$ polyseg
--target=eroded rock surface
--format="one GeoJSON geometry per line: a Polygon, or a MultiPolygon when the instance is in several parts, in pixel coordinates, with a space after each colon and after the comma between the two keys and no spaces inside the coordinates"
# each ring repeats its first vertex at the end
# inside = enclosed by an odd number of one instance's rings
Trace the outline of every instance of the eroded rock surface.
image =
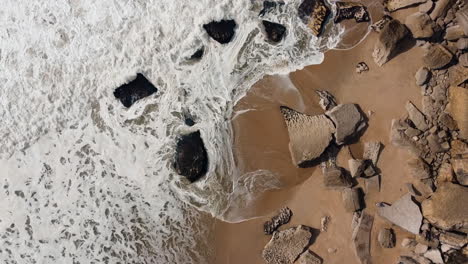
{"type": "Polygon", "coordinates": [[[223,20],[219,21],[214,21],[207,24],[203,25],[203,27],[211,38],[222,44],[226,44],[230,42],[233,38],[234,37],[237,26],[236,22],[233,20],[223,20]]]}
{"type": "Polygon", "coordinates": [[[325,114],[331,118],[336,127],[335,135],[335,139],[336,143],[340,145],[345,143],[349,140],[357,136],[362,130],[366,125],[364,117],[361,112],[355,104],[340,104],[332,109],[325,114]]]}
{"type": "Polygon", "coordinates": [[[308,250],[301,254],[299,258],[295,263],[300,264],[321,264],[322,262],[321,258],[318,256],[313,252],[309,250],[308,250]]]}
{"type": "Polygon", "coordinates": [[[363,264],[371,263],[370,248],[370,235],[372,228],[374,217],[363,211],[360,216],[354,228],[352,236],[352,240],[354,245],[356,255],[360,262],[363,264]]]}
{"type": "Polygon", "coordinates": [[[428,0],[384,0],[384,6],[388,11],[392,12],[397,10],[400,9],[423,3],[424,3],[428,0]]]}
{"type": "Polygon", "coordinates": [[[359,3],[353,2],[336,2],[336,4],[337,12],[333,22],[337,23],[341,22],[343,20],[349,19],[353,19],[358,23],[371,21],[369,15],[365,6],[359,3]]]}
{"type": "Polygon", "coordinates": [[[412,196],[408,193],[402,197],[390,206],[386,204],[381,204],[378,208],[378,214],[385,219],[394,224],[414,234],[419,234],[419,230],[422,222],[422,215],[420,210],[417,204],[412,200],[412,196]]]}
{"type": "Polygon", "coordinates": [[[397,20],[393,19],[384,25],[380,33],[377,41],[374,47],[374,50],[372,55],[376,64],[381,66],[387,62],[393,57],[400,51],[399,42],[403,40],[407,36],[409,32],[407,28],[397,20]]]}
{"type": "Polygon", "coordinates": [[[265,234],[270,235],[280,227],[280,226],[285,224],[289,222],[292,216],[292,211],[287,207],[281,209],[280,210],[277,215],[273,216],[270,220],[264,223],[264,232],[265,234]]]}
{"type": "Polygon", "coordinates": [[[145,77],[142,73],[138,73],[135,79],[117,88],[113,93],[116,98],[120,100],[123,105],[128,108],[132,106],[135,102],[141,99],[149,96],[157,92],[157,88],[149,81],[145,77]]]}
{"type": "Polygon", "coordinates": [[[315,36],[319,36],[322,32],[326,21],[331,12],[324,0],[303,0],[298,9],[298,14],[301,19],[312,31],[315,36]]]}
{"type": "Polygon", "coordinates": [[[395,235],[392,229],[390,228],[382,228],[379,233],[378,236],[378,240],[381,247],[386,248],[391,248],[395,247],[396,239],[395,240],[395,235]]]}
{"type": "Polygon", "coordinates": [[[174,166],[177,173],[184,176],[189,180],[193,182],[197,180],[207,173],[208,165],[208,156],[202,139],[199,130],[190,134],[182,136],[177,143],[176,150],[175,162],[174,166]]]}
{"type": "Polygon", "coordinates": [[[312,233],[311,228],[307,227],[308,226],[298,225],[300,226],[287,229],[282,231],[278,231],[274,232],[272,238],[265,247],[262,253],[262,255],[266,263],[271,264],[278,264],[293,263],[306,248],[309,244],[312,237],[312,233]]]}
{"type": "Polygon", "coordinates": [[[431,69],[439,69],[444,67],[449,64],[452,60],[453,59],[453,55],[447,48],[440,44],[433,44],[435,45],[430,45],[430,46],[426,51],[424,55],[423,60],[427,67],[431,69]]]}

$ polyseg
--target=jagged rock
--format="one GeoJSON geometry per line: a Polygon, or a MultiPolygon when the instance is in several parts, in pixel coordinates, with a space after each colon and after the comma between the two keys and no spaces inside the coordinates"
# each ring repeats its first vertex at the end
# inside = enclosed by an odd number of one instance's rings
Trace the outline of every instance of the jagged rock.
{"type": "Polygon", "coordinates": [[[301,254],[299,258],[295,263],[298,264],[321,264],[322,262],[321,258],[318,256],[313,252],[309,250],[306,250],[305,252],[301,254]]]}
{"type": "Polygon", "coordinates": [[[468,140],[468,89],[460,87],[452,86],[449,89],[449,103],[450,101],[449,111],[451,115],[456,122],[459,129],[459,136],[461,139],[468,140]]]}
{"type": "Polygon", "coordinates": [[[428,0],[426,3],[420,4],[418,8],[419,12],[423,13],[427,13],[431,12],[434,6],[434,2],[430,0],[428,0]]]}
{"type": "Polygon", "coordinates": [[[432,250],[428,250],[425,254],[424,252],[424,257],[425,257],[433,262],[433,263],[438,264],[443,264],[444,262],[444,261],[440,252],[438,249],[430,249],[432,250]]]}
{"type": "Polygon", "coordinates": [[[464,36],[464,33],[462,28],[458,25],[453,25],[455,26],[448,27],[446,30],[446,32],[444,38],[447,40],[452,41],[456,41],[464,36]]]}
{"type": "Polygon", "coordinates": [[[462,28],[466,36],[467,35],[468,37],[468,5],[466,5],[463,9],[459,10],[456,14],[456,19],[458,23],[462,28]]]}
{"type": "Polygon", "coordinates": [[[237,23],[233,20],[221,20],[219,21],[213,21],[207,24],[203,25],[203,27],[210,37],[222,44],[226,44],[230,42],[233,38],[235,34],[235,31],[237,27],[237,23]]]}
{"type": "Polygon", "coordinates": [[[330,220],[330,216],[325,216],[321,218],[321,227],[320,231],[322,232],[326,232],[328,228],[328,225],[330,220]]]}
{"type": "Polygon", "coordinates": [[[391,12],[407,7],[416,5],[427,2],[425,1],[427,0],[384,0],[384,6],[386,9],[387,10],[391,12]]]}
{"type": "Polygon", "coordinates": [[[445,182],[453,182],[454,180],[454,175],[452,167],[450,163],[446,162],[440,166],[437,178],[437,181],[439,184],[445,182]]]}
{"type": "Polygon", "coordinates": [[[354,244],[355,250],[356,255],[362,264],[370,263],[371,259],[370,252],[370,233],[372,228],[374,217],[370,215],[363,210],[360,216],[356,226],[354,228],[352,236],[352,240],[354,244]]]}
{"type": "Polygon", "coordinates": [[[336,100],[334,96],[330,93],[327,91],[316,90],[316,92],[320,98],[319,103],[323,110],[324,109],[326,111],[331,109],[337,106],[336,100]]]}
{"type": "Polygon", "coordinates": [[[394,224],[414,234],[419,234],[419,230],[421,225],[422,220],[422,216],[419,208],[417,204],[412,200],[412,196],[408,193],[395,202],[391,206],[383,203],[379,204],[378,210],[378,214],[385,219],[394,224]]]}
{"type": "Polygon", "coordinates": [[[335,189],[339,189],[349,187],[353,186],[352,185],[351,179],[344,173],[342,168],[336,167],[326,167],[321,171],[323,171],[324,181],[324,185],[326,188],[335,189]]]}
{"type": "Polygon", "coordinates": [[[369,69],[368,65],[364,62],[359,62],[356,66],[356,73],[361,74],[361,73],[369,71],[369,69]]]}
{"type": "Polygon", "coordinates": [[[464,50],[468,49],[468,38],[462,38],[457,41],[456,45],[459,50],[464,50]]]}
{"type": "Polygon", "coordinates": [[[429,38],[433,36],[436,25],[426,13],[421,13],[417,12],[407,17],[405,21],[405,24],[411,32],[414,38],[429,38]]]}
{"type": "Polygon", "coordinates": [[[378,236],[378,241],[383,248],[391,248],[395,247],[396,242],[395,235],[392,229],[390,228],[382,228],[379,233],[378,236]]]}
{"type": "Polygon", "coordinates": [[[377,173],[376,169],[375,168],[372,163],[368,162],[367,161],[367,165],[363,173],[363,176],[366,177],[371,177],[376,175],[377,173]]]}
{"type": "Polygon", "coordinates": [[[468,153],[465,153],[464,155],[459,158],[457,157],[451,160],[452,164],[456,177],[457,180],[461,185],[468,186],[468,153]]]}
{"type": "Polygon", "coordinates": [[[420,135],[422,132],[419,130],[415,128],[410,127],[406,129],[404,133],[410,138],[414,138],[416,136],[420,135]]]}
{"type": "Polygon", "coordinates": [[[353,178],[360,177],[364,171],[364,170],[366,166],[365,161],[360,159],[349,159],[348,162],[350,173],[353,178]]]}
{"type": "Polygon", "coordinates": [[[357,23],[370,21],[370,19],[369,15],[365,6],[359,3],[353,2],[336,2],[336,4],[337,12],[335,17],[334,22],[337,23],[341,22],[343,20],[350,19],[354,19],[357,23]]]}
{"type": "Polygon", "coordinates": [[[277,215],[274,216],[269,220],[264,223],[264,233],[268,235],[270,235],[275,231],[282,225],[287,224],[290,220],[292,215],[292,211],[287,207],[281,209],[280,210],[277,215]]]}
{"type": "Polygon", "coordinates": [[[312,31],[315,36],[319,36],[322,32],[326,21],[331,12],[324,0],[303,0],[298,9],[298,13],[299,17],[312,31]]]}
{"type": "Polygon", "coordinates": [[[416,84],[420,86],[424,85],[429,79],[430,75],[430,71],[425,67],[421,67],[415,74],[416,84]]]}
{"type": "Polygon", "coordinates": [[[457,128],[457,124],[450,115],[450,114],[443,112],[439,117],[438,121],[440,125],[449,129],[450,130],[456,130],[457,128]]]}
{"type": "Polygon", "coordinates": [[[336,143],[340,145],[353,138],[362,131],[366,124],[365,119],[358,108],[355,104],[340,104],[329,111],[325,113],[332,120],[336,127],[335,134],[335,139],[336,143]]]}
{"type": "Polygon", "coordinates": [[[282,231],[278,231],[274,232],[272,238],[268,243],[263,250],[262,255],[267,264],[276,264],[293,263],[309,244],[312,234],[311,228],[306,226],[300,225],[299,226],[287,229],[282,231]]]}
{"type": "Polygon", "coordinates": [[[206,150],[202,139],[199,130],[190,134],[182,136],[177,142],[176,151],[175,162],[174,166],[177,173],[184,176],[189,180],[193,182],[197,180],[207,173],[208,165],[208,158],[206,150]]]}
{"type": "Polygon", "coordinates": [[[379,142],[375,141],[371,141],[369,142],[365,142],[364,145],[363,159],[367,160],[371,160],[373,165],[376,166],[379,158],[380,152],[382,148],[382,144],[379,142]]]}
{"type": "Polygon", "coordinates": [[[444,151],[445,150],[442,145],[439,141],[439,140],[438,136],[433,134],[429,134],[427,137],[428,145],[432,153],[439,153],[444,151]]]}
{"type": "Polygon", "coordinates": [[[468,67],[468,53],[463,53],[465,54],[461,54],[459,58],[459,62],[461,66],[462,65],[464,67],[468,67]]]}
{"type": "Polygon", "coordinates": [[[418,243],[415,248],[414,251],[414,253],[418,254],[422,254],[426,253],[429,247],[428,246],[428,245],[420,243],[418,243]]]}
{"type": "Polygon", "coordinates": [[[263,3],[263,7],[259,14],[259,16],[263,16],[267,13],[278,7],[283,6],[285,3],[281,1],[264,1],[263,3]]]}
{"type": "Polygon", "coordinates": [[[423,60],[427,67],[431,69],[438,69],[442,68],[447,65],[451,62],[453,58],[453,54],[446,48],[443,45],[439,44],[433,44],[435,45],[431,45],[428,49],[427,48],[424,55],[423,60]]]}
{"type": "Polygon", "coordinates": [[[414,104],[409,101],[408,100],[405,107],[409,115],[409,118],[416,127],[417,128],[422,131],[425,131],[429,129],[429,127],[426,121],[426,119],[424,115],[414,104]]]}
{"type": "Polygon", "coordinates": [[[373,193],[380,192],[380,176],[376,175],[378,176],[368,177],[370,178],[365,178],[365,184],[366,192],[369,193],[373,193]]]}
{"type": "Polygon", "coordinates": [[[423,151],[422,147],[412,140],[412,139],[405,135],[405,131],[407,130],[409,126],[402,121],[401,120],[393,119],[392,122],[391,130],[390,135],[390,140],[393,145],[405,148],[407,149],[416,156],[418,156],[422,155],[423,151]]]}
{"type": "Polygon", "coordinates": [[[319,158],[330,143],[333,133],[335,129],[332,121],[323,115],[311,116],[300,113],[289,108],[282,106],[280,109],[286,123],[290,139],[289,148],[294,164],[300,167],[305,167],[309,162],[319,158]]]}
{"type": "Polygon", "coordinates": [[[422,209],[424,217],[433,225],[444,230],[454,230],[464,232],[468,232],[468,210],[466,210],[466,206],[468,203],[468,188],[451,183],[446,182],[439,185],[436,191],[432,196],[432,197],[422,202],[422,209]]]}
{"type": "Polygon", "coordinates": [[[408,256],[400,256],[398,260],[398,264],[420,264],[412,258],[408,256]]]}
{"type": "Polygon", "coordinates": [[[344,207],[347,212],[354,212],[363,208],[362,204],[359,189],[355,188],[344,188],[342,191],[342,196],[344,207]]]}
{"type": "Polygon", "coordinates": [[[128,108],[133,105],[136,101],[149,96],[157,92],[157,88],[153,84],[147,80],[143,74],[138,73],[135,79],[117,88],[113,93],[116,98],[120,100],[123,105],[128,108]]]}
{"type": "Polygon", "coordinates": [[[198,60],[202,58],[204,54],[204,47],[202,47],[198,49],[194,54],[190,56],[189,60],[198,60]]]}
{"type": "Polygon", "coordinates": [[[463,247],[468,243],[468,239],[467,235],[457,234],[459,233],[447,232],[442,232],[439,237],[440,242],[444,244],[450,245],[452,247],[459,249],[463,247]]]}
{"type": "Polygon", "coordinates": [[[451,7],[455,0],[438,0],[435,4],[435,6],[433,10],[430,15],[431,19],[435,21],[440,17],[444,17],[446,14],[449,8],[451,7]]]}
{"type": "Polygon", "coordinates": [[[286,27],[278,23],[271,22],[269,21],[264,20],[262,21],[267,37],[267,39],[275,43],[277,43],[281,41],[284,37],[286,32],[286,27]]]}
{"type": "Polygon", "coordinates": [[[400,51],[399,42],[407,36],[409,32],[407,28],[397,20],[393,19],[386,24],[381,31],[378,38],[377,42],[375,43],[374,50],[372,54],[374,60],[377,65],[381,66],[387,62],[393,57],[400,51]]]}
{"type": "Polygon", "coordinates": [[[453,66],[448,69],[449,75],[449,84],[452,86],[457,86],[461,85],[468,80],[468,68],[461,65],[456,65],[454,66],[453,66]]]}

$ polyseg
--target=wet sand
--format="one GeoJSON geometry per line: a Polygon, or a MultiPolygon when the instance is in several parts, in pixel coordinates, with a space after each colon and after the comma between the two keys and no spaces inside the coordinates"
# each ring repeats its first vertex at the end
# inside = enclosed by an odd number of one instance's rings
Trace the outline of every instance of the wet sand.
{"type": "MultiPolygon", "coordinates": [[[[214,234],[215,257],[213,263],[233,264],[244,263],[264,263],[260,253],[271,236],[263,235],[262,225],[275,211],[283,206],[288,206],[294,213],[290,223],[280,229],[301,224],[307,225],[320,230],[320,218],[327,215],[331,217],[327,232],[318,233],[310,249],[316,253],[327,263],[358,263],[351,241],[351,224],[352,214],[344,211],[340,191],[327,190],[323,188],[321,170],[313,168],[304,169],[296,168],[292,162],[288,147],[289,140],[285,124],[278,107],[284,105],[307,114],[315,114],[323,112],[318,105],[318,98],[314,90],[326,90],[334,94],[339,103],[358,103],[365,113],[372,111],[368,121],[369,126],[359,142],[350,146],[353,156],[361,159],[363,143],[367,141],[381,141],[385,146],[378,164],[381,174],[381,192],[366,194],[366,211],[373,214],[375,218],[371,237],[371,252],[373,263],[394,263],[403,250],[400,245],[403,238],[413,235],[385,221],[375,214],[375,203],[382,201],[391,203],[407,192],[404,184],[413,180],[404,172],[405,161],[410,157],[408,153],[391,145],[389,139],[391,120],[405,115],[405,104],[409,99],[419,107],[421,99],[420,89],[415,83],[414,74],[422,64],[422,48],[415,47],[399,55],[382,67],[376,66],[371,56],[377,34],[371,33],[361,44],[351,50],[327,52],[323,64],[311,66],[286,76],[269,76],[258,82],[236,106],[236,110],[240,113],[233,120],[235,135],[235,151],[238,164],[243,173],[261,169],[268,169],[278,174],[283,185],[281,190],[268,192],[256,201],[255,206],[246,210],[249,215],[263,216],[252,220],[234,224],[217,221],[214,234]],[[392,249],[382,249],[377,243],[377,233],[383,227],[393,227],[396,232],[397,247],[392,249]],[[366,62],[371,70],[361,74],[355,73],[355,65],[361,61],[366,62]],[[329,253],[329,249],[336,249],[335,253],[329,253]]],[[[338,165],[347,168],[347,160],[351,157],[344,147],[338,156],[338,165]]],[[[414,11],[414,9],[400,11],[395,17],[399,19],[414,11]]],[[[364,189],[363,181],[358,185],[364,189]]]]}

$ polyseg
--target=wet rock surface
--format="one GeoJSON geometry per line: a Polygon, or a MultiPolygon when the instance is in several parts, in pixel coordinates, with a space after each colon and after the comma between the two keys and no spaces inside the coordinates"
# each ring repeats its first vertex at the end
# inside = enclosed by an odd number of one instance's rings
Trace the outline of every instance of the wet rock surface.
{"type": "Polygon", "coordinates": [[[268,235],[271,235],[275,231],[282,225],[287,224],[290,220],[292,216],[292,211],[287,207],[281,209],[280,210],[277,215],[273,216],[270,220],[264,223],[264,233],[268,235]]]}
{"type": "Polygon", "coordinates": [[[408,35],[409,31],[406,27],[397,20],[393,19],[384,25],[379,35],[378,40],[375,45],[374,50],[372,56],[374,60],[377,65],[381,66],[387,62],[393,57],[400,52],[401,48],[398,44],[408,35]]]}
{"type": "Polygon", "coordinates": [[[344,188],[342,191],[342,196],[344,207],[347,212],[354,212],[363,208],[361,194],[360,190],[357,188],[344,188]]]}
{"type": "Polygon", "coordinates": [[[336,2],[337,13],[334,19],[334,23],[338,23],[344,20],[351,19],[353,19],[358,23],[371,21],[369,15],[365,6],[359,3],[353,2],[336,2]]]}
{"type": "Polygon", "coordinates": [[[311,29],[313,34],[317,36],[321,35],[327,19],[331,12],[324,0],[303,0],[298,9],[298,14],[302,21],[311,29]]]}
{"type": "Polygon", "coordinates": [[[286,27],[278,23],[271,22],[269,21],[263,20],[262,23],[264,27],[266,34],[268,40],[272,42],[277,43],[281,41],[284,37],[286,33],[286,27]]]}
{"type": "Polygon", "coordinates": [[[142,73],[138,73],[135,79],[117,88],[113,93],[116,98],[120,100],[123,105],[128,108],[132,106],[135,102],[139,100],[149,96],[157,92],[157,88],[149,81],[145,77],[142,73]]]}
{"type": "Polygon", "coordinates": [[[176,147],[175,163],[174,166],[177,173],[186,177],[189,181],[194,182],[199,179],[207,173],[208,167],[208,156],[202,139],[199,131],[197,131],[187,135],[183,135],[178,141],[176,147]]]}
{"type": "Polygon", "coordinates": [[[214,21],[207,24],[203,25],[203,27],[210,37],[222,44],[226,44],[230,42],[233,38],[234,37],[237,26],[236,22],[233,20],[223,20],[219,21],[214,21]]]}
{"type": "Polygon", "coordinates": [[[300,225],[300,226],[287,229],[282,231],[278,231],[274,232],[272,238],[268,243],[263,250],[262,255],[266,263],[271,264],[276,264],[293,263],[306,248],[309,244],[312,237],[312,229],[306,226],[300,225]]]}

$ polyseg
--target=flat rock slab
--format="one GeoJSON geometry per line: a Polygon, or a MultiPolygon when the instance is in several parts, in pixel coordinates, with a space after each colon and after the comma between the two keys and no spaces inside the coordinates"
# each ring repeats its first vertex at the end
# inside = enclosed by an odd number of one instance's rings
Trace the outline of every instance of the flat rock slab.
{"type": "Polygon", "coordinates": [[[336,127],[335,135],[335,139],[336,143],[340,145],[353,138],[365,127],[365,119],[361,112],[355,104],[340,104],[329,111],[325,114],[330,118],[331,118],[336,127]]]}
{"type": "Polygon", "coordinates": [[[323,115],[311,116],[303,114],[283,106],[280,109],[285,121],[288,130],[290,142],[289,143],[289,148],[293,161],[297,166],[302,167],[309,162],[319,158],[328,146],[333,137],[333,133],[335,129],[332,121],[323,115]]]}
{"type": "Polygon", "coordinates": [[[299,259],[294,263],[298,264],[321,264],[322,262],[321,258],[313,252],[309,250],[306,251],[300,255],[299,259]]]}
{"type": "Polygon", "coordinates": [[[422,159],[418,158],[412,158],[407,161],[407,170],[410,175],[415,179],[421,180],[422,179],[426,179],[431,177],[430,169],[429,167],[422,159]]]}
{"type": "Polygon", "coordinates": [[[366,166],[366,164],[364,160],[358,159],[349,159],[348,162],[350,173],[353,178],[360,177],[363,173],[366,166]]]}
{"type": "Polygon", "coordinates": [[[391,248],[395,247],[396,241],[395,235],[393,229],[389,228],[382,228],[379,233],[378,236],[378,241],[382,248],[391,248]]]}
{"type": "Polygon", "coordinates": [[[138,73],[135,79],[117,88],[113,93],[116,98],[120,100],[123,105],[128,108],[132,106],[135,102],[139,100],[149,96],[157,92],[157,88],[148,80],[147,80],[143,74],[138,73]]]}
{"type": "Polygon", "coordinates": [[[267,37],[268,40],[272,42],[277,43],[281,41],[284,37],[286,33],[286,27],[278,23],[263,20],[262,23],[264,27],[267,37]]]}
{"type": "Polygon", "coordinates": [[[354,19],[357,23],[366,22],[370,21],[370,17],[368,13],[367,8],[363,5],[359,3],[353,2],[336,2],[337,13],[336,14],[334,20],[335,23],[338,23],[344,20],[350,19],[354,19]]]}
{"type": "Polygon", "coordinates": [[[285,224],[289,222],[292,216],[292,211],[287,207],[280,209],[277,215],[273,216],[271,219],[264,223],[264,233],[268,235],[270,235],[280,227],[280,226],[285,224]]]}
{"type": "Polygon", "coordinates": [[[423,61],[428,68],[433,69],[438,69],[442,68],[446,66],[451,62],[453,58],[453,54],[444,46],[440,44],[435,44],[430,46],[427,48],[423,57],[423,61]]]}
{"type": "Polygon", "coordinates": [[[182,136],[177,143],[176,150],[176,154],[174,167],[178,174],[182,175],[192,182],[197,180],[206,174],[208,167],[208,156],[202,139],[199,130],[190,134],[182,136]]]}
{"type": "Polygon", "coordinates": [[[398,20],[394,19],[386,23],[380,32],[377,42],[376,41],[372,55],[375,62],[378,66],[381,66],[387,62],[399,52],[401,47],[398,44],[409,34],[409,30],[402,24],[398,20]]]}
{"type": "Polygon", "coordinates": [[[306,226],[300,225],[299,226],[287,229],[282,231],[278,231],[274,232],[272,238],[265,247],[262,253],[262,255],[266,263],[271,264],[278,264],[293,263],[299,256],[306,249],[309,244],[312,237],[312,229],[306,226]]]}
{"type": "Polygon", "coordinates": [[[315,36],[319,36],[322,32],[328,17],[331,13],[330,9],[324,0],[303,0],[298,9],[298,13],[299,17],[312,31],[315,36]]]}
{"type": "Polygon", "coordinates": [[[419,234],[419,232],[422,220],[422,215],[420,210],[417,204],[413,200],[411,194],[408,193],[391,205],[382,204],[378,209],[378,214],[385,219],[394,224],[414,234],[419,234]]]}
{"type": "Polygon", "coordinates": [[[210,37],[222,44],[226,44],[230,42],[233,38],[235,34],[235,31],[237,27],[237,23],[233,20],[221,20],[219,21],[213,21],[207,24],[203,25],[203,27],[210,37]]]}
{"type": "Polygon", "coordinates": [[[354,228],[352,236],[352,240],[354,245],[356,255],[359,260],[362,264],[366,264],[371,263],[370,246],[370,236],[372,228],[374,217],[370,215],[363,211],[356,224],[354,228]]]}
{"type": "Polygon", "coordinates": [[[345,210],[348,212],[354,212],[363,208],[363,204],[362,203],[360,190],[357,188],[344,188],[342,191],[342,198],[345,210]]]}
{"type": "Polygon", "coordinates": [[[416,127],[417,128],[422,131],[425,131],[429,129],[429,126],[424,115],[412,102],[408,101],[405,107],[409,115],[409,118],[416,127]]]}
{"type": "Polygon", "coordinates": [[[342,168],[336,167],[323,168],[324,186],[325,187],[329,189],[338,189],[345,188],[353,186],[352,185],[351,179],[344,173],[342,168]]]}
{"type": "Polygon", "coordinates": [[[400,9],[423,3],[424,3],[428,0],[385,0],[384,2],[384,6],[388,11],[392,12],[397,10],[400,9]]]}
{"type": "Polygon", "coordinates": [[[424,217],[432,224],[437,227],[446,230],[454,230],[468,233],[468,212],[467,208],[468,202],[468,188],[455,184],[446,182],[441,184],[430,198],[422,202],[422,209],[424,217]]]}
{"type": "Polygon", "coordinates": [[[377,141],[371,141],[369,142],[365,142],[364,145],[363,159],[367,160],[371,160],[374,166],[377,166],[377,164],[381,150],[382,150],[382,143],[381,143],[377,141]]]}
{"type": "Polygon", "coordinates": [[[405,25],[408,27],[412,34],[414,38],[429,38],[433,36],[434,34],[434,30],[436,26],[435,22],[430,18],[430,16],[424,13],[417,12],[407,17],[405,21],[405,25]]]}
{"type": "Polygon", "coordinates": [[[450,104],[449,107],[449,111],[451,115],[456,122],[459,129],[459,137],[465,140],[468,140],[468,89],[456,86],[451,86],[449,89],[449,100],[450,104]]]}

